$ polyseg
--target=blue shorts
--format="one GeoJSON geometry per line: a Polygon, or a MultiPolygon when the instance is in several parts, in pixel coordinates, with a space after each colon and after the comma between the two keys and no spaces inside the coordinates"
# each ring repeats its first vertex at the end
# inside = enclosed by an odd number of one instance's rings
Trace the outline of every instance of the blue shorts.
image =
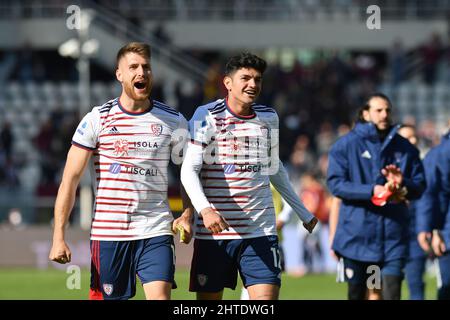
{"type": "Polygon", "coordinates": [[[350,259],[344,257],[344,270],[345,280],[350,283],[355,284],[365,284],[370,276],[374,274],[374,270],[369,267],[373,266],[377,266],[381,272],[381,276],[386,276],[386,275],[403,277],[404,275],[405,259],[397,259],[389,261],[379,262],[366,262],[350,259]]]}
{"type": "Polygon", "coordinates": [[[281,263],[277,236],[264,236],[255,238],[245,239],[219,240],[207,240],[195,239],[194,244],[194,250],[190,275],[190,291],[199,292],[220,292],[226,287],[234,290],[237,283],[237,271],[239,271],[242,280],[245,287],[257,284],[273,284],[281,287],[281,263]]]}
{"type": "Polygon", "coordinates": [[[135,295],[136,289],[136,275],[138,276],[142,284],[154,281],[162,281],[171,282],[174,289],[176,286],[174,281],[175,263],[175,258],[173,236],[166,235],[146,239],[127,241],[105,241],[91,240],[91,270],[90,299],[111,299],[115,300],[130,299],[135,295]]]}

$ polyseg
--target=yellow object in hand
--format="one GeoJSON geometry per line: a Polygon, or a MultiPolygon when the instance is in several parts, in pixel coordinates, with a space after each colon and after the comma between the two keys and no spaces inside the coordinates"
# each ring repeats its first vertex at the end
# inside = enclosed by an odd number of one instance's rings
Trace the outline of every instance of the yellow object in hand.
{"type": "Polygon", "coordinates": [[[183,243],[186,241],[185,231],[182,225],[178,224],[176,228],[177,228],[177,229],[180,233],[180,242],[183,243]]]}

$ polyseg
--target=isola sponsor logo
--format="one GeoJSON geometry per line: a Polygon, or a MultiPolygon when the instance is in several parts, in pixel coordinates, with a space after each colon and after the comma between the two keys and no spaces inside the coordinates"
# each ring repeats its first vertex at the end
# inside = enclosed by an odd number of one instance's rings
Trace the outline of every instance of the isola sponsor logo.
{"type": "Polygon", "coordinates": [[[269,167],[266,165],[239,165],[239,168],[241,172],[259,172],[263,169],[269,167]]]}
{"type": "Polygon", "coordinates": [[[157,142],[145,141],[138,141],[133,143],[134,148],[142,148],[149,149],[158,148],[158,144],[157,142]]]}
{"type": "Polygon", "coordinates": [[[116,174],[120,173],[121,169],[121,164],[119,163],[112,163],[109,168],[109,172],[113,174],[116,174]]]}
{"type": "Polygon", "coordinates": [[[129,174],[139,175],[144,176],[157,176],[158,174],[158,169],[154,168],[145,169],[140,167],[127,167],[125,172],[129,174]]]}

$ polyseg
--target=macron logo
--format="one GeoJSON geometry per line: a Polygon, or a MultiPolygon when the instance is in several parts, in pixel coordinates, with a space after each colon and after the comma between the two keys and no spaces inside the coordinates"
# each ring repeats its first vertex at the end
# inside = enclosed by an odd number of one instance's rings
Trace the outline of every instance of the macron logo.
{"type": "Polygon", "coordinates": [[[115,127],[112,127],[109,131],[110,134],[118,134],[119,133],[118,129],[114,126],[115,127]]]}
{"type": "Polygon", "coordinates": [[[364,158],[371,159],[371,156],[368,150],[367,150],[365,151],[360,155],[364,158]]]}

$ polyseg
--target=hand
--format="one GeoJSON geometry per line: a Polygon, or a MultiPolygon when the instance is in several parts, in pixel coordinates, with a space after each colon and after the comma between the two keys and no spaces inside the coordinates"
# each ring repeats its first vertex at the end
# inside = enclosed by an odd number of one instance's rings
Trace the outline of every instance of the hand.
{"type": "Polygon", "coordinates": [[[62,264],[70,263],[71,259],[71,252],[64,240],[60,240],[62,241],[53,241],[53,243],[49,256],[49,260],[62,264]]]}
{"type": "Polygon", "coordinates": [[[330,253],[331,257],[337,261],[339,261],[340,258],[333,249],[330,249],[330,253]]]}
{"type": "Polygon", "coordinates": [[[407,201],[406,196],[408,193],[408,191],[406,187],[401,187],[403,188],[398,188],[394,190],[394,192],[390,198],[389,199],[391,202],[396,203],[406,202],[407,201]]]}
{"type": "Polygon", "coordinates": [[[191,241],[192,237],[192,215],[183,213],[180,217],[174,220],[172,224],[172,231],[176,234],[178,231],[177,227],[179,226],[183,227],[184,231],[184,238],[180,238],[181,242],[187,244],[191,241]]]}
{"type": "Polygon", "coordinates": [[[433,233],[431,244],[431,245],[436,256],[440,257],[441,256],[445,253],[446,249],[445,243],[441,235],[438,230],[434,230],[433,233]]]}
{"type": "Polygon", "coordinates": [[[417,240],[420,246],[424,252],[429,253],[431,252],[430,241],[431,243],[431,238],[432,236],[430,232],[429,232],[421,231],[423,232],[419,232],[417,236],[417,240]]]}
{"type": "Polygon", "coordinates": [[[403,176],[401,170],[396,165],[390,164],[381,170],[381,172],[386,178],[388,182],[393,182],[396,186],[400,186],[402,184],[403,180],[403,176]]]}
{"type": "Polygon", "coordinates": [[[315,227],[318,222],[318,219],[315,217],[314,217],[307,223],[303,223],[304,228],[310,233],[312,233],[312,231],[313,231],[315,227]]]}
{"type": "Polygon", "coordinates": [[[217,234],[225,230],[227,230],[228,232],[229,225],[223,217],[210,207],[201,210],[201,215],[203,219],[203,222],[204,226],[214,234],[217,234]]]}

